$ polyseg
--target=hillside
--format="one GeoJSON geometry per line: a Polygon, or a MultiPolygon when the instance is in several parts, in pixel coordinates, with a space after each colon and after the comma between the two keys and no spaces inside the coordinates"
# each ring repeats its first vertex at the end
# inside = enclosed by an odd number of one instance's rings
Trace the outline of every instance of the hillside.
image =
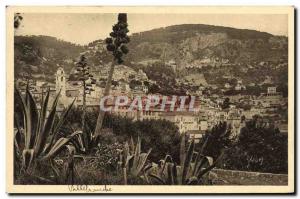
{"type": "MultiPolygon", "coordinates": [[[[151,77],[162,85],[174,85],[175,78],[189,79],[188,74],[193,74],[200,77],[209,84],[221,85],[227,80],[222,78],[223,75],[233,75],[247,83],[259,83],[264,81],[266,75],[270,75],[273,80],[277,83],[285,83],[286,77],[283,73],[288,69],[284,66],[274,70],[268,67],[259,67],[258,63],[265,62],[270,62],[273,68],[280,63],[287,63],[288,47],[287,37],[273,35],[265,32],[199,24],[184,24],[160,28],[130,35],[131,41],[128,46],[130,50],[126,57],[125,64],[135,69],[143,69],[151,80],[151,77]],[[174,63],[176,67],[175,75],[168,69],[164,69],[169,62],[174,63]],[[166,74],[162,79],[153,69],[159,69],[159,74],[166,74]],[[205,65],[200,69],[193,69],[189,66],[198,66],[205,65]],[[156,66],[153,68],[153,63],[162,62],[156,66]],[[225,65],[227,67],[211,67],[216,65],[220,66],[225,65]],[[256,77],[251,79],[248,77],[256,77]]],[[[106,50],[103,40],[97,40],[92,42],[86,46],[80,46],[51,37],[45,36],[15,36],[15,66],[16,76],[22,76],[25,71],[37,78],[53,79],[53,75],[59,66],[63,66],[68,74],[74,66],[74,62],[79,58],[79,54],[83,52],[88,56],[89,64],[94,70],[99,70],[98,66],[107,63],[111,60],[111,56],[106,50]]],[[[169,86],[164,89],[168,90],[169,86]]]]}
{"type": "Polygon", "coordinates": [[[56,71],[59,66],[63,66],[68,73],[73,66],[74,61],[78,58],[80,53],[84,51],[84,47],[60,40],[53,37],[45,36],[16,36],[14,42],[14,50],[15,73],[16,77],[27,75],[32,76],[36,78],[45,78],[49,80],[55,77],[53,75],[56,71]]]}
{"type": "Polygon", "coordinates": [[[268,33],[251,30],[243,30],[218,26],[202,25],[203,24],[196,25],[189,24],[185,25],[179,25],[162,28],[135,34],[132,35],[132,41],[130,44],[131,49],[133,49],[130,54],[131,59],[138,61],[148,58],[155,59],[162,59],[169,60],[174,59],[180,66],[184,66],[205,58],[215,57],[227,59],[232,63],[255,61],[264,61],[281,59],[280,58],[287,53],[287,38],[279,37],[274,36],[268,33]]]}

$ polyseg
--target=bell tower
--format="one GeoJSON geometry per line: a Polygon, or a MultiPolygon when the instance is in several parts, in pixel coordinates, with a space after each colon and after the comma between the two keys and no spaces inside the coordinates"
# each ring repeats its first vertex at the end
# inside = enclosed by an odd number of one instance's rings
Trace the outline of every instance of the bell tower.
{"type": "Polygon", "coordinates": [[[65,73],[62,67],[59,67],[56,73],[56,93],[58,93],[61,89],[61,96],[64,97],[66,96],[66,80],[65,73]]]}

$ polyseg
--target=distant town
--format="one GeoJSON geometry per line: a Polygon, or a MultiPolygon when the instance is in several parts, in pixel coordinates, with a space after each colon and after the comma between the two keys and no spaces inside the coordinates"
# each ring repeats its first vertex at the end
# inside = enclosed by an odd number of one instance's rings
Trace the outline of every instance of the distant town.
{"type": "MultiPolygon", "coordinates": [[[[219,122],[225,121],[232,127],[233,136],[237,136],[244,126],[246,121],[250,120],[255,116],[261,116],[262,120],[269,125],[273,125],[279,129],[281,133],[287,133],[287,121],[288,99],[282,93],[277,91],[276,85],[272,85],[272,79],[266,76],[266,79],[262,84],[270,85],[259,96],[239,93],[230,95],[211,94],[216,90],[220,90],[223,93],[227,91],[242,91],[253,85],[245,85],[242,80],[238,80],[233,84],[228,81],[220,88],[214,85],[200,85],[198,90],[194,91],[186,91],[190,95],[197,96],[196,104],[201,108],[196,112],[173,112],[162,110],[158,108],[153,108],[147,111],[136,110],[134,111],[128,111],[128,106],[124,106],[116,110],[111,108],[111,113],[117,115],[130,118],[133,120],[145,120],[149,119],[170,121],[178,127],[180,133],[185,133],[198,140],[210,129],[219,122]]],[[[58,108],[61,111],[76,98],[75,106],[82,106],[83,100],[83,93],[82,82],[78,80],[69,80],[70,74],[66,74],[63,67],[59,67],[55,75],[55,84],[45,81],[30,79],[16,79],[16,86],[24,92],[28,82],[30,87],[31,92],[38,102],[40,101],[47,90],[49,89],[54,97],[60,90],[60,104],[58,108]]],[[[113,77],[112,89],[110,95],[115,96],[126,95],[130,100],[137,96],[144,96],[151,95],[149,92],[149,85],[157,83],[149,79],[144,71],[140,69],[136,71],[124,65],[117,65],[113,77]],[[133,82],[140,82],[140,84],[129,85],[133,82]]],[[[91,84],[92,90],[86,96],[86,105],[88,110],[98,110],[108,74],[108,66],[107,70],[95,71],[91,71],[97,81],[95,84],[91,84]]],[[[223,60],[214,59],[213,63],[228,64],[228,60],[223,60]]],[[[169,61],[164,64],[174,69],[176,65],[174,61],[169,61]]],[[[197,82],[192,80],[184,83],[185,86],[194,86],[197,82]]],[[[177,83],[179,87],[183,83],[178,79],[177,83]]],[[[113,106],[115,102],[111,101],[107,104],[113,106]]],[[[162,100],[163,94],[157,93],[162,100]]],[[[197,66],[187,66],[190,67],[202,67],[201,64],[197,66]]],[[[206,65],[209,59],[204,59],[206,65]]],[[[258,65],[263,65],[267,63],[262,62],[258,65]]],[[[93,83],[91,79],[86,82],[93,83]]],[[[230,79],[233,77],[224,77],[230,79]]]]}

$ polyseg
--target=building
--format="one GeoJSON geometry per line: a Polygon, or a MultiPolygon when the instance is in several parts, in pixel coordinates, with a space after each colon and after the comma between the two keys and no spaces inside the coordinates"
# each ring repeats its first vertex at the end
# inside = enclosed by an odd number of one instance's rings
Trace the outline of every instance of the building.
{"type": "Polygon", "coordinates": [[[225,83],[224,88],[228,89],[232,87],[231,86],[229,83],[225,83]]]}
{"type": "Polygon", "coordinates": [[[268,87],[267,89],[267,93],[270,94],[276,94],[276,87],[268,87]]]}
{"type": "Polygon", "coordinates": [[[59,93],[59,91],[61,96],[63,99],[66,95],[66,78],[65,73],[62,67],[59,67],[56,73],[56,88],[55,86],[56,93],[59,93]]]}
{"type": "Polygon", "coordinates": [[[268,87],[267,92],[268,93],[263,93],[259,96],[258,100],[260,104],[261,104],[265,107],[276,106],[280,106],[283,102],[284,104],[284,100],[281,92],[277,92],[276,89],[276,87],[268,87]]]}

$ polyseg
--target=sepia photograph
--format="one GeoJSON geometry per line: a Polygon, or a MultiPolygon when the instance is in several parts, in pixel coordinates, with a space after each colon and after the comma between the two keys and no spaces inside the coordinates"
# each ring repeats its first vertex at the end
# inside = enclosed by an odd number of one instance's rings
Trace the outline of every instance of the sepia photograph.
{"type": "Polygon", "coordinates": [[[7,124],[6,141],[7,159],[6,168],[8,193],[67,193],[71,194],[162,193],[192,193],[196,194],[235,193],[294,193],[294,185],[294,10],[293,6],[279,7],[88,7],[60,7],[8,6],[6,10],[7,32],[7,124]]]}

